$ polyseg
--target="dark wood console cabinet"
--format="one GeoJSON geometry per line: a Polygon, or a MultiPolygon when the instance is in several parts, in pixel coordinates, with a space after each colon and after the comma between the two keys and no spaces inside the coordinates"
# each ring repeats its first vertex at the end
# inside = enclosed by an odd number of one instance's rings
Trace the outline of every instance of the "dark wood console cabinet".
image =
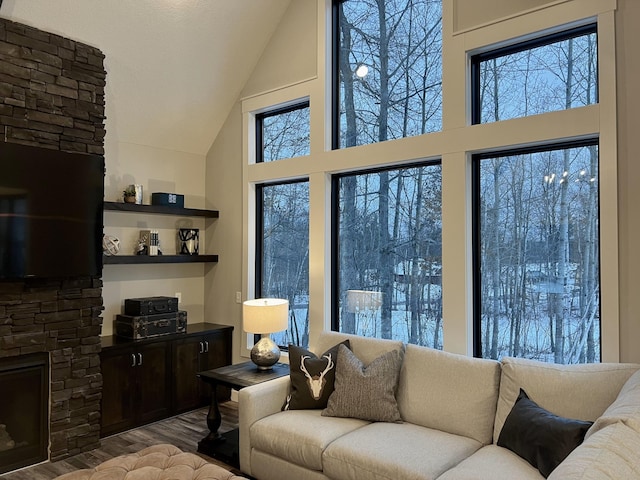
{"type": "MultiPolygon", "coordinates": [[[[196,374],[201,371],[231,364],[230,349],[223,349],[218,347],[223,343],[231,345],[231,338],[226,339],[227,331],[210,331],[191,335],[185,338],[176,339],[173,345],[173,366],[175,385],[173,392],[173,404],[175,413],[179,413],[200,407],[209,405],[211,400],[211,388],[199,380],[196,374]]],[[[218,392],[218,400],[228,399],[231,391],[218,392]]]]}
{"type": "MultiPolygon", "coordinates": [[[[101,435],[103,437],[196,408],[210,405],[210,391],[205,391],[201,381],[196,377],[197,372],[231,364],[232,326],[204,323],[188,325],[186,334],[169,335],[136,341],[127,340],[114,336],[102,337],[101,365],[103,380],[101,435]]],[[[223,392],[219,395],[223,401],[229,398],[229,392],[223,392]]]]}
{"type": "Polygon", "coordinates": [[[103,349],[101,356],[101,366],[103,378],[102,415],[101,435],[105,436],[169,416],[170,410],[170,363],[171,345],[166,341],[103,349]]]}

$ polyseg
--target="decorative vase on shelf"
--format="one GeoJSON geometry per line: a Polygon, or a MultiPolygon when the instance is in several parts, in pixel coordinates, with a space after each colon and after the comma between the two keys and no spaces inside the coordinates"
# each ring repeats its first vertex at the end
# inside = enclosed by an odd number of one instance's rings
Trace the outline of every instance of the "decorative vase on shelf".
{"type": "Polygon", "coordinates": [[[142,204],[143,196],[143,189],[142,185],[138,184],[132,184],[127,186],[123,193],[123,198],[126,203],[142,204]]]}
{"type": "Polygon", "coordinates": [[[178,231],[179,244],[180,250],[180,254],[193,255],[199,255],[199,229],[187,228],[180,228],[178,231]]]}

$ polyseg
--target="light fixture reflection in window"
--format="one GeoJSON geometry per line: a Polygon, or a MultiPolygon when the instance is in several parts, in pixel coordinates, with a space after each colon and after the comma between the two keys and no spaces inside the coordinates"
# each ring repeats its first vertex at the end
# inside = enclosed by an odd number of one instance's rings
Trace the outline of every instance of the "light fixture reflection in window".
{"type": "Polygon", "coordinates": [[[360,64],[357,68],[355,72],[356,76],[359,78],[363,78],[368,74],[369,70],[368,66],[364,64],[360,64]]]}

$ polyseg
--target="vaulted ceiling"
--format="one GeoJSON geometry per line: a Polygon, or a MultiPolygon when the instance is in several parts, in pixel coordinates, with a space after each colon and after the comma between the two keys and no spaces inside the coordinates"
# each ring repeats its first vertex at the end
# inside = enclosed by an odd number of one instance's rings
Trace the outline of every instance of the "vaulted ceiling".
{"type": "Polygon", "coordinates": [[[127,142],[199,154],[207,152],[288,6],[291,0],[0,0],[0,16],[89,44],[101,49],[106,56],[105,65],[108,74],[106,91],[107,141],[127,142]]]}

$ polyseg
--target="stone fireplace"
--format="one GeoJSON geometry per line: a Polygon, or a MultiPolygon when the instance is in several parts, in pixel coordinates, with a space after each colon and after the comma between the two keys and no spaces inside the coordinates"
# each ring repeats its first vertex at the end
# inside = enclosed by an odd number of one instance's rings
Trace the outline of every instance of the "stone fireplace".
{"type": "MultiPolygon", "coordinates": [[[[100,277],[63,278],[0,282],[0,360],[30,358],[34,354],[42,354],[47,358],[48,398],[48,423],[43,430],[47,432],[48,457],[52,462],[99,446],[102,381],[99,358],[103,303],[102,298],[102,281],[100,277]]],[[[96,48],[24,25],[0,18],[0,141],[32,145],[65,151],[104,155],[104,90],[105,84],[104,55],[96,48]]]]}

